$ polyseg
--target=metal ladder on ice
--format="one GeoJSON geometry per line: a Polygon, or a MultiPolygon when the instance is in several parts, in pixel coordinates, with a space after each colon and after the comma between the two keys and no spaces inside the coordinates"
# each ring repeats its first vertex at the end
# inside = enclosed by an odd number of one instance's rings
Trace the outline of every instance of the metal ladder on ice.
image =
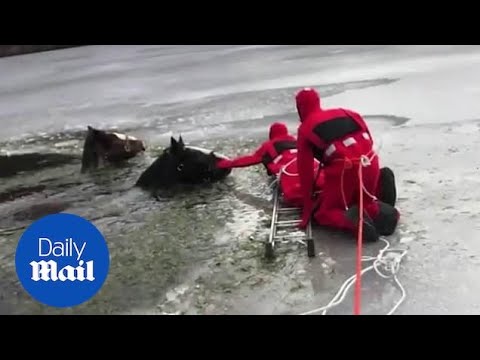
{"type": "Polygon", "coordinates": [[[314,241],[312,235],[312,226],[310,221],[305,231],[301,231],[297,227],[300,222],[301,208],[284,206],[283,198],[278,183],[275,186],[273,198],[273,208],[269,238],[265,245],[265,256],[268,258],[273,258],[275,249],[276,242],[283,240],[293,240],[306,244],[308,257],[315,257],[315,250],[314,241]]]}

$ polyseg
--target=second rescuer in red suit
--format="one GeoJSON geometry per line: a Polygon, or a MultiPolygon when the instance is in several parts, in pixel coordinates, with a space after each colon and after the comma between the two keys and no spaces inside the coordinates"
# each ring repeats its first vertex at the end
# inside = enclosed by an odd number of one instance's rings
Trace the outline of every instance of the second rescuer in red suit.
{"type": "Polygon", "coordinates": [[[269,175],[277,175],[280,171],[281,167],[296,157],[296,141],[295,137],[289,134],[285,124],[276,122],[270,126],[269,135],[269,140],[266,141],[252,154],[239,157],[233,160],[221,160],[216,164],[220,168],[233,168],[246,167],[262,163],[265,167],[269,175]]]}
{"type": "MultiPolygon", "coordinates": [[[[302,206],[302,199],[300,186],[296,172],[297,172],[296,160],[297,145],[296,138],[288,133],[288,127],[283,123],[277,122],[270,125],[269,135],[269,139],[261,144],[261,146],[252,154],[238,157],[232,160],[221,160],[216,164],[220,168],[238,168],[251,166],[263,163],[269,175],[278,176],[284,166],[288,165],[288,171],[283,174],[280,178],[280,185],[283,195],[285,201],[293,206],[302,206]],[[291,171],[294,175],[289,175],[291,171]]],[[[316,189],[323,187],[323,175],[321,172],[316,180],[316,189]]],[[[319,164],[320,163],[316,162],[314,171],[318,170],[319,164]]]]}
{"type": "MultiPolygon", "coordinates": [[[[380,216],[381,205],[371,194],[376,194],[380,173],[378,156],[374,156],[372,136],[364,120],[358,113],[340,108],[322,109],[320,105],[320,97],[314,89],[305,88],[296,95],[296,105],[301,124],[298,130],[297,143],[297,160],[304,205],[300,227],[304,228],[310,220],[314,206],[312,196],[312,187],[314,179],[313,164],[314,158],[318,159],[323,165],[325,177],[322,199],[318,210],[313,214],[315,220],[318,224],[356,233],[358,226],[358,210],[359,189],[358,166],[361,166],[359,160],[362,156],[366,156],[370,160],[368,165],[362,168],[364,189],[364,213],[363,236],[365,242],[377,241],[379,237],[375,222],[380,216]]],[[[398,221],[398,212],[395,212],[393,222],[398,221]]]]}

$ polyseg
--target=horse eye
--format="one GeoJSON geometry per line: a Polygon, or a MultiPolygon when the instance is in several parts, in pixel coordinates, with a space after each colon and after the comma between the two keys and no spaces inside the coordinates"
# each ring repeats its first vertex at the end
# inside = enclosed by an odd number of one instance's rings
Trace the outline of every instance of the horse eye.
{"type": "Polygon", "coordinates": [[[177,166],[177,171],[182,171],[182,170],[184,166],[184,164],[182,163],[177,166]]]}

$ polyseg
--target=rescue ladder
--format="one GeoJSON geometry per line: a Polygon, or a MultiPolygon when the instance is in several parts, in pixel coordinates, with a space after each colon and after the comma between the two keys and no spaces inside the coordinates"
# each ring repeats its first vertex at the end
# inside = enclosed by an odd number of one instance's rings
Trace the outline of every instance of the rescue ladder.
{"type": "Polygon", "coordinates": [[[301,207],[289,207],[284,203],[278,180],[274,186],[273,201],[273,210],[272,214],[270,232],[268,240],[265,244],[265,257],[269,259],[274,258],[276,243],[283,240],[289,241],[293,240],[301,243],[306,244],[308,257],[315,257],[315,246],[312,234],[311,220],[304,232],[297,227],[300,223],[301,211],[301,207]]]}

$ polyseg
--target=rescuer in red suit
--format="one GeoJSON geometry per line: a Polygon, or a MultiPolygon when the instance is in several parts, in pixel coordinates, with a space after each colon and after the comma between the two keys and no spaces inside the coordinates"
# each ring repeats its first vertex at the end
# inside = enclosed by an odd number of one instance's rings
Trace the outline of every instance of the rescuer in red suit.
{"type": "MultiPolygon", "coordinates": [[[[294,206],[302,206],[302,199],[295,161],[297,149],[296,150],[297,143],[295,137],[289,134],[287,126],[283,123],[276,122],[270,126],[269,135],[269,140],[265,141],[253,154],[242,156],[232,160],[221,160],[216,164],[220,168],[238,168],[256,165],[262,163],[266,168],[268,175],[278,176],[283,166],[290,164],[287,169],[295,174],[292,177],[288,172],[280,177],[280,185],[285,201],[294,206]]],[[[320,173],[316,180],[317,188],[321,188],[324,176],[320,173]]],[[[315,171],[319,168],[318,161],[315,165],[315,171]]]]}
{"type": "Polygon", "coordinates": [[[216,164],[220,168],[235,168],[246,167],[262,163],[266,168],[268,175],[276,175],[280,172],[281,167],[296,157],[296,141],[295,137],[289,134],[286,124],[277,122],[270,125],[269,136],[269,140],[265,141],[253,154],[242,156],[232,160],[221,160],[216,164]]]}
{"type": "Polygon", "coordinates": [[[320,105],[320,97],[314,89],[305,88],[296,95],[296,105],[301,124],[298,130],[297,143],[297,162],[303,199],[303,212],[300,227],[303,228],[307,225],[314,210],[314,201],[312,193],[314,179],[313,164],[315,158],[323,164],[325,179],[321,201],[313,216],[317,224],[357,233],[359,222],[359,181],[358,172],[361,158],[364,157],[365,165],[362,169],[363,174],[364,194],[363,198],[364,210],[363,237],[365,242],[373,242],[378,240],[379,234],[391,233],[396,226],[399,216],[398,212],[394,207],[379,201],[372,194],[377,194],[377,187],[380,175],[379,161],[373,149],[373,140],[367,125],[361,116],[355,112],[339,108],[327,109],[322,109],[320,105]]]}

